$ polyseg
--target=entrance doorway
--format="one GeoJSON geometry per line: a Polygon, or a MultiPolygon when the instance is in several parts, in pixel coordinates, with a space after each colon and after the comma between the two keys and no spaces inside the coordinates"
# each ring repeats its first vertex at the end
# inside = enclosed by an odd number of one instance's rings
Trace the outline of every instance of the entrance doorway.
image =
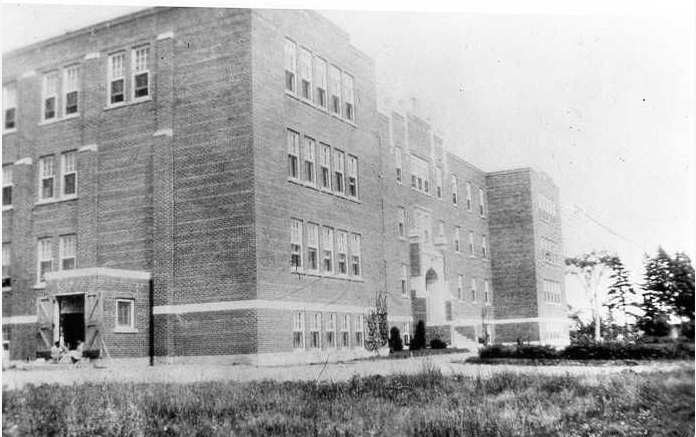
{"type": "Polygon", "coordinates": [[[85,340],[84,304],[85,299],[83,294],[73,295],[61,296],[57,298],[59,317],[59,331],[62,336],[65,347],[71,350],[77,348],[77,342],[85,340]]]}

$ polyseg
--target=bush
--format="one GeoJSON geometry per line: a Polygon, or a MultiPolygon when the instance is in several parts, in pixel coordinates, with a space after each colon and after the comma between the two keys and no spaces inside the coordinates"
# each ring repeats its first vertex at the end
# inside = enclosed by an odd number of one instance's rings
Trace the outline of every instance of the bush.
{"type": "Polygon", "coordinates": [[[641,343],[607,342],[602,343],[588,342],[588,343],[572,345],[565,348],[561,354],[562,358],[575,359],[630,359],[634,360],[647,359],[694,359],[694,348],[693,344],[672,342],[664,343],[641,343]]]}
{"type": "Polygon", "coordinates": [[[494,345],[483,348],[479,353],[480,358],[514,358],[537,359],[552,359],[558,357],[558,352],[552,346],[544,345],[519,345],[515,346],[494,345]]]}
{"type": "Polygon", "coordinates": [[[445,342],[438,338],[436,338],[430,341],[430,347],[433,349],[444,349],[448,346],[445,342]]]}
{"type": "Polygon", "coordinates": [[[390,333],[389,343],[390,351],[398,352],[403,350],[403,344],[399,328],[395,326],[391,328],[390,333]]]}
{"type": "Polygon", "coordinates": [[[421,320],[417,323],[413,339],[411,341],[409,346],[409,350],[417,350],[425,348],[426,344],[425,331],[425,323],[421,320]]]}

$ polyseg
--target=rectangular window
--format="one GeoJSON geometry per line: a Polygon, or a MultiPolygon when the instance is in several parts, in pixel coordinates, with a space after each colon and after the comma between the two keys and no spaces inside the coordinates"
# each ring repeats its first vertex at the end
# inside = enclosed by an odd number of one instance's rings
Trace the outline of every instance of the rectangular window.
{"type": "Polygon", "coordinates": [[[295,179],[299,179],[299,135],[298,133],[288,129],[286,137],[288,150],[288,165],[289,177],[295,179]]]}
{"type": "Polygon", "coordinates": [[[3,207],[12,205],[13,176],[13,168],[11,164],[2,166],[2,180],[3,192],[2,205],[3,207]]]}
{"type": "Polygon", "coordinates": [[[307,223],[306,228],[306,270],[316,271],[318,269],[317,260],[319,236],[318,231],[318,225],[313,223],[307,223]]]}
{"type": "Polygon", "coordinates": [[[486,304],[490,304],[491,300],[490,291],[490,285],[488,280],[485,280],[484,283],[484,290],[485,302],[486,304]]]}
{"type": "Polygon", "coordinates": [[[345,156],[343,152],[338,150],[334,150],[334,191],[344,194],[345,192],[344,180],[345,168],[345,156]]]}
{"type": "Polygon", "coordinates": [[[348,174],[347,193],[349,197],[358,198],[358,186],[357,182],[358,178],[358,161],[357,157],[348,154],[348,174]]]}
{"type": "Polygon", "coordinates": [[[402,183],[402,157],[401,148],[399,147],[395,147],[394,150],[395,156],[396,178],[396,179],[398,183],[402,183]]]}
{"type": "Polygon", "coordinates": [[[549,239],[542,237],[541,242],[542,258],[547,262],[553,264],[558,264],[559,256],[560,251],[557,243],[549,239]]]}
{"type": "Polygon", "coordinates": [[[61,236],[59,242],[59,251],[60,257],[59,268],[62,270],[72,270],[76,268],[76,235],[67,235],[65,236],[61,236]]]}
{"type": "Polygon", "coordinates": [[[460,227],[455,227],[454,238],[454,248],[455,252],[459,253],[461,250],[460,240],[461,238],[461,231],[460,227]]]}
{"type": "Polygon", "coordinates": [[[408,321],[404,324],[403,341],[404,345],[408,345],[410,344],[411,334],[411,325],[408,321]]]}
{"type": "Polygon", "coordinates": [[[64,68],[64,84],[63,88],[65,109],[65,115],[77,114],[79,110],[80,73],[80,65],[75,65],[64,68]]]}
{"type": "Polygon", "coordinates": [[[321,313],[315,313],[310,315],[310,327],[309,331],[310,339],[310,348],[317,349],[321,348],[321,339],[320,335],[321,327],[321,313]]]}
{"type": "Polygon", "coordinates": [[[296,56],[297,48],[296,43],[288,39],[285,39],[285,82],[286,90],[292,92],[296,92],[296,68],[297,54],[296,56]]]}
{"type": "Polygon", "coordinates": [[[441,239],[445,238],[444,237],[445,229],[445,225],[443,221],[439,221],[438,224],[438,237],[441,239]]]}
{"type": "Polygon", "coordinates": [[[438,167],[435,168],[436,184],[436,194],[438,199],[442,199],[442,170],[438,167]]]}
{"type": "Polygon", "coordinates": [[[321,144],[320,163],[320,183],[322,189],[331,190],[331,173],[330,169],[331,155],[331,150],[330,146],[325,144],[321,144]]]}
{"type": "Polygon", "coordinates": [[[328,227],[324,227],[322,235],[323,259],[323,269],[324,273],[332,274],[333,272],[334,241],[334,232],[332,228],[328,227]]]}
{"type": "Polygon", "coordinates": [[[316,151],[316,144],[314,139],[304,136],[304,146],[303,155],[304,162],[303,177],[305,181],[313,185],[315,184],[315,173],[316,151]]]}
{"type": "Polygon", "coordinates": [[[404,298],[408,296],[408,267],[406,264],[402,264],[401,267],[401,293],[404,298]]]}
{"type": "Polygon", "coordinates": [[[108,61],[108,104],[112,105],[124,102],[125,98],[125,71],[124,67],[125,55],[124,51],[109,56],[108,61]]]}
{"type": "Polygon", "coordinates": [[[364,347],[364,315],[360,314],[355,316],[354,330],[355,336],[355,347],[360,348],[364,347]]]}
{"type": "Polygon", "coordinates": [[[304,99],[311,100],[312,94],[312,53],[308,50],[301,47],[299,59],[300,79],[301,83],[300,90],[301,95],[304,99]]]}
{"type": "Polygon", "coordinates": [[[341,115],[341,72],[336,66],[332,65],[330,67],[330,74],[329,81],[330,79],[331,107],[331,111],[336,114],[341,115]]]}
{"type": "Polygon", "coordinates": [[[337,326],[336,321],[336,314],[331,312],[328,316],[326,326],[326,348],[332,348],[336,347],[336,330],[337,326]]]}
{"type": "Polygon", "coordinates": [[[3,86],[3,130],[10,130],[16,128],[17,102],[17,87],[16,83],[10,83],[3,86]]]}
{"type": "Polygon", "coordinates": [[[341,320],[341,347],[346,348],[350,347],[350,314],[343,314],[341,320]]]}
{"type": "Polygon", "coordinates": [[[150,96],[149,56],[150,50],[149,46],[138,47],[132,50],[132,70],[133,78],[132,82],[133,86],[133,100],[137,100],[146,98],[150,96]]]}
{"type": "Polygon", "coordinates": [[[2,243],[2,287],[11,287],[11,248],[10,243],[2,243]]]}
{"type": "Polygon", "coordinates": [[[43,120],[49,120],[57,117],[58,80],[60,79],[57,71],[53,71],[44,75],[43,79],[42,102],[43,106],[42,113],[43,120]]]}
{"type": "Polygon", "coordinates": [[[463,283],[463,275],[459,274],[457,278],[457,297],[460,301],[464,300],[463,283]]]}
{"type": "Polygon", "coordinates": [[[543,280],[543,287],[545,295],[545,301],[548,303],[562,303],[562,299],[561,286],[560,282],[553,281],[547,280],[543,280]]]}
{"type": "Polygon", "coordinates": [[[54,156],[47,156],[39,159],[40,184],[40,199],[42,200],[54,198],[54,156]]]}
{"type": "Polygon", "coordinates": [[[484,190],[480,187],[478,191],[479,199],[479,212],[481,217],[485,217],[485,199],[484,190]]]}
{"type": "Polygon", "coordinates": [[[303,242],[302,221],[297,219],[292,219],[291,224],[291,268],[294,272],[302,269],[302,250],[303,242]]]}
{"type": "Polygon", "coordinates": [[[477,298],[476,284],[476,280],[477,279],[473,278],[471,280],[471,298],[472,302],[476,302],[477,298]]]}
{"type": "Polygon", "coordinates": [[[304,349],[305,345],[305,313],[301,311],[293,313],[293,349],[304,349]]]}
{"type": "Polygon", "coordinates": [[[115,302],[117,303],[117,307],[116,328],[134,329],[134,300],[119,299],[115,302]]]}
{"type": "Polygon", "coordinates": [[[457,205],[458,198],[457,177],[454,175],[452,175],[451,178],[452,201],[454,205],[457,205]]]}
{"type": "Polygon", "coordinates": [[[475,257],[474,238],[474,233],[475,232],[471,231],[469,233],[469,249],[470,257],[475,257]]]}
{"type": "Polygon", "coordinates": [[[467,205],[467,210],[470,211],[472,210],[472,194],[471,183],[467,181],[466,185],[467,205]]]}
{"type": "Polygon", "coordinates": [[[429,162],[414,155],[411,155],[411,185],[413,189],[428,194],[429,192],[429,162]]]}
{"type": "Polygon", "coordinates": [[[337,233],[337,247],[338,257],[337,255],[338,274],[343,275],[347,275],[347,245],[347,232],[339,230],[337,233]]]}
{"type": "Polygon", "coordinates": [[[484,234],[482,237],[482,247],[481,245],[482,253],[482,259],[488,259],[487,244],[487,238],[484,234]]]}
{"type": "Polygon", "coordinates": [[[351,121],[354,121],[355,114],[354,113],[354,84],[353,77],[350,75],[345,73],[343,74],[344,108],[344,114],[345,118],[351,121]]]}
{"type": "Polygon", "coordinates": [[[45,282],[45,274],[52,271],[52,242],[51,238],[44,238],[38,240],[37,254],[38,262],[38,282],[41,283],[45,282]]]}
{"type": "Polygon", "coordinates": [[[361,236],[358,234],[351,234],[351,244],[350,248],[351,254],[351,270],[352,275],[357,276],[361,276],[361,236]]]}
{"type": "Polygon", "coordinates": [[[556,203],[550,198],[542,194],[540,194],[537,201],[538,203],[539,214],[541,219],[549,223],[554,224],[557,222],[557,218],[556,203]]]}
{"type": "Polygon", "coordinates": [[[405,208],[403,207],[398,207],[398,234],[400,238],[405,238],[405,208]]]}
{"type": "Polygon", "coordinates": [[[326,109],[327,103],[327,66],[326,61],[320,58],[316,57],[314,67],[314,79],[316,84],[315,101],[316,104],[326,109]]]}
{"type": "Polygon", "coordinates": [[[70,151],[62,154],[62,162],[61,160],[63,182],[62,186],[63,196],[68,197],[74,196],[78,193],[76,192],[77,176],[77,171],[75,161],[76,151],[70,151]]]}

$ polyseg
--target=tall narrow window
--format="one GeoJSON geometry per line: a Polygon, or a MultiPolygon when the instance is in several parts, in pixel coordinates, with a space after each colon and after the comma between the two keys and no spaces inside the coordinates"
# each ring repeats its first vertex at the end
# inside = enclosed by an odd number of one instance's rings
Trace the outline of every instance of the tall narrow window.
{"type": "Polygon", "coordinates": [[[488,259],[487,242],[487,238],[484,234],[482,237],[482,258],[484,259],[488,259]]]}
{"type": "Polygon", "coordinates": [[[42,112],[43,120],[50,120],[57,117],[58,80],[59,80],[58,72],[54,71],[44,75],[43,80],[43,110],[42,112]]]}
{"type": "Polygon", "coordinates": [[[440,167],[436,167],[435,169],[436,185],[436,192],[437,198],[441,199],[442,197],[442,171],[440,167]]]}
{"type": "Polygon", "coordinates": [[[306,270],[316,271],[318,269],[317,260],[319,236],[318,233],[318,225],[313,223],[307,223],[306,232],[306,270]]]}
{"type": "Polygon", "coordinates": [[[346,348],[350,347],[350,316],[351,315],[347,314],[342,315],[341,332],[341,347],[346,348]]]}
{"type": "Polygon", "coordinates": [[[454,205],[457,205],[458,198],[457,177],[454,175],[452,175],[451,178],[452,201],[454,205]]]}
{"type": "Polygon", "coordinates": [[[42,200],[54,198],[54,156],[47,156],[39,159],[40,184],[40,199],[42,200]]]}
{"type": "Polygon", "coordinates": [[[331,173],[330,169],[331,155],[331,150],[330,146],[325,144],[321,144],[320,163],[320,180],[321,188],[329,190],[331,189],[331,173]]]}
{"type": "Polygon", "coordinates": [[[481,188],[478,189],[479,203],[479,212],[481,217],[485,217],[485,201],[484,190],[481,188]]]}
{"type": "Polygon", "coordinates": [[[398,234],[400,238],[405,238],[405,208],[403,207],[398,207],[398,234]]]}
{"type": "Polygon", "coordinates": [[[333,113],[341,115],[341,72],[336,66],[332,65],[330,67],[330,76],[329,78],[331,86],[330,85],[331,99],[331,109],[333,113]]]}
{"type": "Polygon", "coordinates": [[[316,144],[314,139],[305,136],[304,139],[304,155],[303,153],[304,165],[303,176],[305,181],[313,185],[315,184],[315,173],[316,151],[316,144]]]}
{"type": "Polygon", "coordinates": [[[351,263],[352,275],[356,276],[360,276],[361,272],[361,236],[358,234],[351,234],[351,244],[350,248],[351,254],[351,263]]]}
{"type": "Polygon", "coordinates": [[[444,237],[445,230],[445,226],[443,221],[439,221],[438,224],[438,238],[443,239],[444,237]]]}
{"type": "Polygon", "coordinates": [[[10,243],[2,243],[2,287],[11,287],[11,248],[10,243]]]}
{"type": "Polygon", "coordinates": [[[320,321],[321,315],[320,313],[315,313],[310,315],[310,327],[309,331],[310,337],[310,347],[316,349],[321,348],[321,341],[320,337],[321,323],[320,321]]]}
{"type": "Polygon", "coordinates": [[[2,167],[2,185],[3,189],[2,200],[2,206],[4,207],[12,205],[13,176],[13,168],[11,164],[2,167]]]}
{"type": "Polygon", "coordinates": [[[80,65],[75,65],[64,68],[64,85],[63,89],[65,106],[65,116],[78,113],[79,109],[80,74],[80,65]]]}
{"type": "Polygon", "coordinates": [[[476,302],[477,298],[477,292],[476,288],[477,288],[476,280],[477,279],[473,278],[471,280],[471,298],[472,302],[476,302]]]}
{"type": "Polygon", "coordinates": [[[402,264],[401,267],[401,283],[400,281],[401,289],[401,293],[404,298],[408,296],[408,267],[406,264],[402,264]]]}
{"type": "Polygon", "coordinates": [[[348,154],[348,175],[347,192],[348,196],[356,198],[358,197],[358,182],[357,184],[358,176],[358,161],[357,157],[348,154]]]}
{"type": "Polygon", "coordinates": [[[132,53],[133,95],[133,100],[143,99],[150,96],[149,56],[150,50],[150,46],[142,46],[144,47],[135,48],[132,53]]]}
{"type": "Polygon", "coordinates": [[[62,154],[62,172],[61,172],[63,180],[62,187],[64,197],[76,196],[77,173],[75,161],[75,151],[70,151],[62,154]]]}
{"type": "Polygon", "coordinates": [[[291,224],[291,267],[293,271],[301,270],[302,266],[302,242],[303,238],[302,225],[302,220],[292,219],[291,224]]]}
{"type": "Polygon", "coordinates": [[[304,99],[311,100],[312,94],[312,55],[309,50],[302,48],[300,49],[299,62],[300,78],[301,82],[300,91],[301,95],[304,99]]]}
{"type": "Polygon", "coordinates": [[[17,87],[16,83],[10,83],[3,86],[3,130],[10,130],[16,128],[17,99],[17,87]]]}
{"type": "Polygon", "coordinates": [[[490,304],[491,300],[490,297],[490,284],[488,280],[485,280],[484,283],[484,300],[486,304],[490,304]]]}
{"type": "Polygon", "coordinates": [[[38,254],[38,282],[41,283],[45,282],[45,274],[51,272],[52,268],[52,249],[51,238],[44,238],[39,240],[38,241],[38,246],[37,250],[38,254]]]}
{"type": "Polygon", "coordinates": [[[348,239],[346,231],[342,231],[338,230],[337,233],[337,259],[338,273],[342,275],[347,275],[347,250],[348,246],[347,239],[348,239]]]}
{"type": "Polygon", "coordinates": [[[133,312],[134,301],[130,299],[116,299],[117,306],[116,327],[118,329],[135,329],[134,318],[134,310],[133,312]]]}
{"type": "Polygon", "coordinates": [[[399,147],[395,147],[394,149],[395,159],[396,175],[396,179],[398,183],[402,183],[402,157],[401,148],[399,147]]]}
{"type": "Polygon", "coordinates": [[[414,155],[411,155],[410,159],[411,165],[410,169],[411,173],[411,182],[412,188],[427,194],[429,193],[429,162],[414,155]]]}
{"type": "Polygon", "coordinates": [[[355,337],[355,348],[362,348],[364,345],[364,315],[360,314],[355,317],[354,329],[355,337]]]}
{"type": "Polygon", "coordinates": [[[466,189],[467,203],[466,201],[467,210],[470,211],[472,210],[472,194],[471,183],[467,181],[466,185],[466,189]]]}
{"type": "Polygon", "coordinates": [[[125,73],[124,69],[125,53],[121,52],[109,56],[108,61],[108,101],[111,106],[125,101],[125,73]]]}
{"type": "Polygon", "coordinates": [[[474,233],[475,232],[471,231],[469,233],[469,253],[471,257],[475,257],[474,238],[474,233]]]}
{"type": "Polygon", "coordinates": [[[304,349],[305,341],[304,337],[305,333],[305,312],[300,311],[293,313],[293,349],[304,349]]]}
{"type": "Polygon", "coordinates": [[[288,161],[288,167],[289,177],[295,179],[299,179],[299,135],[298,133],[288,129],[287,133],[288,161]]]}
{"type": "Polygon", "coordinates": [[[455,227],[454,238],[454,249],[457,253],[461,251],[461,245],[460,241],[461,237],[461,231],[460,227],[455,227]]]}
{"type": "Polygon", "coordinates": [[[344,73],[343,78],[344,103],[345,105],[344,110],[344,114],[345,118],[353,122],[355,117],[354,110],[354,83],[353,78],[351,75],[344,73]]]}
{"type": "Polygon", "coordinates": [[[323,272],[329,274],[333,273],[333,266],[334,244],[334,232],[332,228],[328,227],[324,227],[322,236],[323,258],[323,272]]]}
{"type": "Polygon", "coordinates": [[[314,64],[314,79],[316,84],[315,93],[315,103],[321,107],[326,108],[327,104],[327,66],[326,62],[322,59],[317,57],[314,64]]]}
{"type": "Polygon", "coordinates": [[[463,275],[459,274],[457,277],[457,297],[460,301],[464,300],[463,283],[463,275]]]}
{"type": "Polygon", "coordinates": [[[326,347],[332,348],[336,347],[336,330],[337,326],[336,321],[336,314],[331,312],[328,316],[326,326],[326,347]]]}
{"type": "Polygon", "coordinates": [[[343,152],[338,150],[334,150],[334,191],[344,194],[345,192],[344,180],[345,168],[345,156],[343,152]]]}
{"type": "Polygon", "coordinates": [[[59,249],[60,259],[59,268],[62,270],[71,270],[76,268],[76,235],[68,235],[66,236],[61,236],[59,242],[59,249]]]}
{"type": "Polygon", "coordinates": [[[296,92],[296,55],[297,47],[294,41],[287,39],[285,41],[285,82],[286,90],[293,92],[296,92]]]}

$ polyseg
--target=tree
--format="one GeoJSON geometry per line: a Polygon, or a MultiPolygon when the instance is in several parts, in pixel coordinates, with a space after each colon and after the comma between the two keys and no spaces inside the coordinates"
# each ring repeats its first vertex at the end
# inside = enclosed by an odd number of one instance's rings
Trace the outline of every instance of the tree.
{"type": "Polygon", "coordinates": [[[635,318],[636,314],[628,309],[636,308],[635,300],[636,296],[636,292],[628,277],[628,272],[620,258],[615,255],[607,258],[605,261],[611,272],[609,277],[612,282],[609,287],[607,293],[608,300],[606,304],[609,311],[611,325],[613,325],[613,312],[616,310],[620,311],[623,316],[623,327],[622,332],[625,338],[628,333],[629,316],[635,318]]]}
{"type": "Polygon", "coordinates": [[[370,351],[375,351],[388,344],[389,336],[386,297],[382,292],[379,292],[376,299],[375,309],[371,310],[367,318],[368,331],[365,343],[365,348],[370,351]]]}
{"type": "Polygon", "coordinates": [[[581,284],[591,305],[595,331],[594,336],[596,341],[601,341],[601,332],[600,309],[601,303],[599,297],[599,286],[607,270],[609,261],[611,257],[604,252],[597,252],[593,252],[575,257],[566,259],[567,273],[576,277],[581,284]]]}
{"type": "Polygon", "coordinates": [[[416,350],[425,348],[426,342],[425,323],[420,319],[416,325],[414,336],[410,343],[409,348],[411,350],[416,350]]]}
{"type": "Polygon", "coordinates": [[[395,326],[391,328],[390,333],[389,344],[391,352],[392,351],[398,352],[403,350],[403,344],[399,328],[395,326]]]}

